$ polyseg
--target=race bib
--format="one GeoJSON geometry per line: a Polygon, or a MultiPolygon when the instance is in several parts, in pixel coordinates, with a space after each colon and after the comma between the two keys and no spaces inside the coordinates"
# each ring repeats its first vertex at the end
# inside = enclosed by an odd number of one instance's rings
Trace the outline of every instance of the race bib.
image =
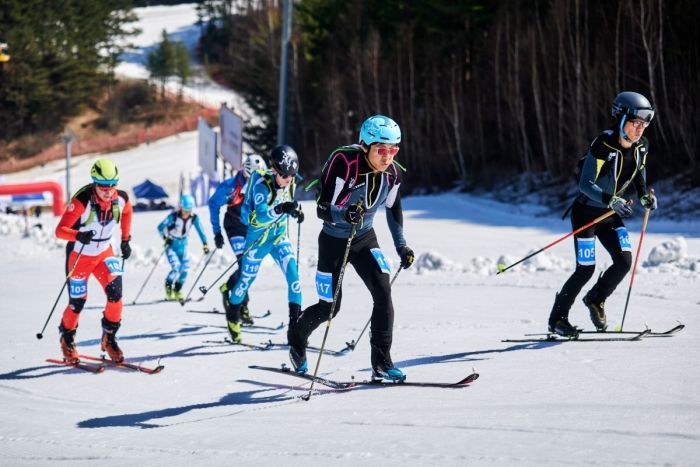
{"type": "Polygon", "coordinates": [[[630,253],[632,249],[631,244],[628,232],[624,226],[616,228],[616,230],[618,237],[621,249],[621,251],[630,251],[630,253]]]}
{"type": "Polygon", "coordinates": [[[333,300],[332,273],[317,271],[316,276],[316,287],[319,298],[324,301],[330,302],[334,301],[333,300]]]}
{"type": "Polygon", "coordinates": [[[380,248],[372,248],[370,250],[376,261],[382,273],[390,274],[391,271],[388,262],[380,248]]]}
{"type": "Polygon", "coordinates": [[[105,264],[110,272],[111,275],[115,275],[117,276],[122,275],[123,272],[121,260],[116,257],[109,257],[105,259],[105,264]]]}
{"type": "Polygon", "coordinates": [[[230,241],[235,255],[237,256],[243,253],[244,252],[245,244],[245,238],[242,236],[235,236],[230,238],[230,241]]]}
{"type": "Polygon", "coordinates": [[[87,278],[81,279],[75,279],[71,278],[69,281],[69,296],[72,298],[85,298],[87,295],[87,278]]]}
{"type": "Polygon", "coordinates": [[[595,265],[595,238],[576,238],[576,260],[578,264],[585,266],[595,265]]]}

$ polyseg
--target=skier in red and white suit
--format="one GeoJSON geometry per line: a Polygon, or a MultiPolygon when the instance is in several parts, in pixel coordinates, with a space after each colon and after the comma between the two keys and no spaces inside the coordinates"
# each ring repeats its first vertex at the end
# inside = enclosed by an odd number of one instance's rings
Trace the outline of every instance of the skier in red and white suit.
{"type": "Polygon", "coordinates": [[[91,175],[94,183],[84,186],[72,198],[56,229],[56,237],[69,241],[67,262],[69,293],[69,303],[65,310],[59,327],[61,347],[65,361],[76,362],[80,357],[74,341],[81,311],[87,299],[87,283],[91,274],[101,283],[107,298],[102,320],[103,333],[101,347],[113,361],[123,361],[123,353],[117,344],[116,335],[121,323],[122,307],[122,282],[123,262],[115,255],[110,242],[117,224],[121,225],[121,253],[124,260],[132,254],[129,243],[132,214],[132,206],[126,193],[116,188],[119,178],[117,167],[110,159],[98,159],[91,168],[91,175]]]}

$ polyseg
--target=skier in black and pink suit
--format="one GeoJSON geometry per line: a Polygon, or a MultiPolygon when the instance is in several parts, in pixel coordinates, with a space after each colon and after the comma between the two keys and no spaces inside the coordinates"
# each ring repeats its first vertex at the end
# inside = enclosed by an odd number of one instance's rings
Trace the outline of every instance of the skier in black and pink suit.
{"type": "MultiPolygon", "coordinates": [[[[320,181],[320,194],[317,200],[317,214],[324,222],[319,238],[319,250],[316,280],[319,301],[302,312],[298,319],[291,319],[288,334],[291,361],[296,372],[303,373],[309,371],[305,352],[308,336],[322,323],[329,319],[344,255],[352,227],[356,229],[349,253],[348,259],[371,293],[374,302],[371,319],[371,360],[374,379],[400,381],[405,379],[404,373],[393,364],[391,352],[394,313],[391,294],[389,265],[379,246],[373,227],[373,218],[379,207],[385,204],[388,225],[403,268],[408,268],[413,263],[414,253],[406,244],[403,234],[403,222],[399,188],[401,183],[399,170],[393,159],[399,149],[401,134],[398,124],[388,117],[377,115],[366,120],[361,127],[359,144],[340,147],[333,152],[322,170],[320,181]]],[[[338,295],[334,315],[340,310],[341,291],[338,295]]]]}

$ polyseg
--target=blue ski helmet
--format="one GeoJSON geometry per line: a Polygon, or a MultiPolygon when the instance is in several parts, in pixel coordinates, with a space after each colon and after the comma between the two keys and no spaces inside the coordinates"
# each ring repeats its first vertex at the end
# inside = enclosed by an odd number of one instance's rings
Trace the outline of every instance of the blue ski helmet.
{"type": "Polygon", "coordinates": [[[381,115],[375,115],[365,120],[362,125],[360,131],[359,142],[369,146],[374,143],[397,144],[401,143],[401,131],[399,126],[395,121],[388,117],[381,115]]]}
{"type": "Polygon", "coordinates": [[[195,205],[195,201],[192,195],[188,194],[183,194],[181,197],[179,206],[182,211],[184,211],[191,212],[193,209],[195,205]]]}

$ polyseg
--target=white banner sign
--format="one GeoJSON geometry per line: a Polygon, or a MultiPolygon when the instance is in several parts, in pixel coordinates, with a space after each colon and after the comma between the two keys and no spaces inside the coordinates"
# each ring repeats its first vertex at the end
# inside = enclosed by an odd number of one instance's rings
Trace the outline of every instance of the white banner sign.
{"type": "Polygon", "coordinates": [[[242,162],[242,121],[241,117],[225,106],[223,104],[220,109],[221,153],[222,157],[232,165],[234,171],[239,170],[242,162]]]}
{"type": "Polygon", "coordinates": [[[216,165],[216,146],[217,134],[202,118],[198,118],[198,159],[199,165],[204,173],[206,173],[210,178],[217,179],[216,165]]]}

